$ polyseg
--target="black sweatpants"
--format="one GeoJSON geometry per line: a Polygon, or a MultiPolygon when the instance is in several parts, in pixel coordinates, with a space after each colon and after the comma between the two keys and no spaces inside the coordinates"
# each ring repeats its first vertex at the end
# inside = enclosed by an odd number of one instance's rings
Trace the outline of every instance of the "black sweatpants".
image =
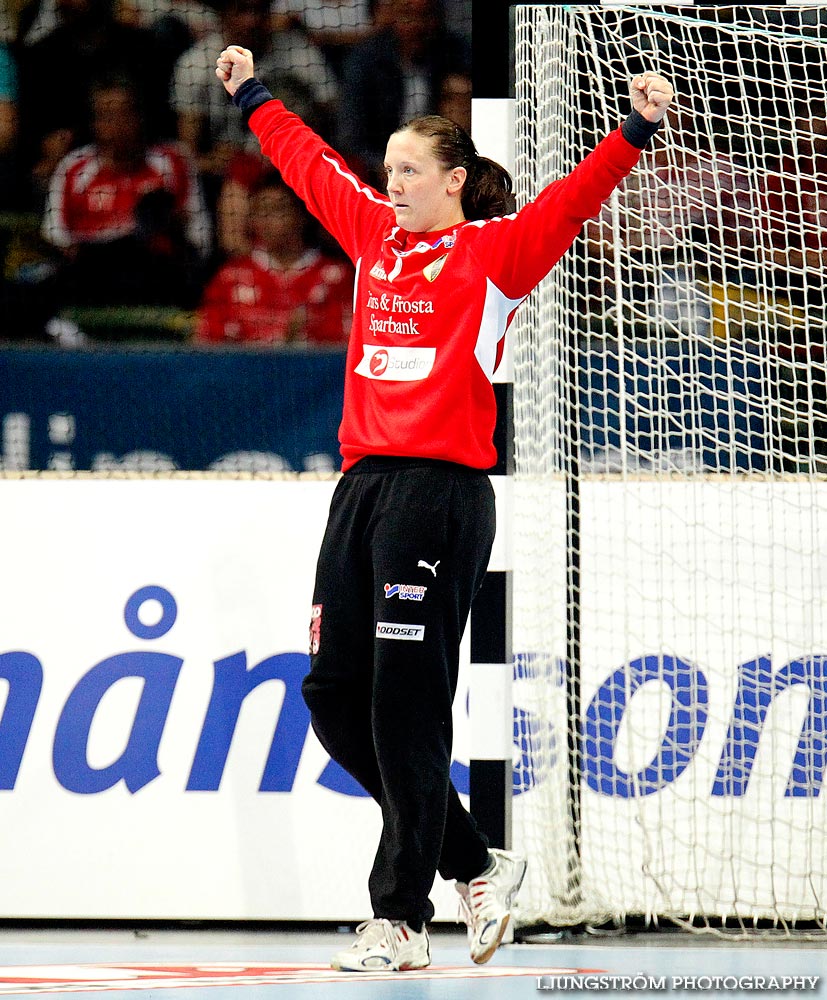
{"type": "Polygon", "coordinates": [[[384,825],[369,882],[374,917],[406,921],[416,930],[434,915],[429,895],[437,869],[444,878],[468,881],[481,873],[488,861],[486,840],[459,799],[449,777],[452,748],[452,702],[456,690],[460,642],[474,596],[486,570],[495,531],[494,491],[485,472],[431,459],[365,458],[343,475],[336,488],[318,561],[311,625],[311,669],[302,686],[315,733],[330,756],[349,772],[381,806],[384,825]]]}

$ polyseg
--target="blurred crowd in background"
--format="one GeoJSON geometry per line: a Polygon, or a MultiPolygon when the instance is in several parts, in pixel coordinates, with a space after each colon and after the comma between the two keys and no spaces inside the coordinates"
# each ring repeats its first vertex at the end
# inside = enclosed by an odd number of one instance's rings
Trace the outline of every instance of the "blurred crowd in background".
{"type": "Polygon", "coordinates": [[[214,73],[216,56],[227,43],[239,43],[254,51],[258,78],[344,155],[356,175],[381,189],[386,137],[405,120],[421,113],[440,112],[470,129],[470,0],[7,0],[0,17],[0,340],[78,346],[93,338],[144,337],[232,343],[343,343],[351,323],[352,267],[264,159],[214,73]]]}
{"type": "MultiPolygon", "coordinates": [[[[214,73],[216,56],[230,42],[252,49],[261,81],[337,149],[361,179],[381,189],[386,138],[406,119],[422,113],[439,112],[471,129],[471,0],[0,0],[0,346],[5,364],[0,469],[140,467],[144,451],[182,468],[206,468],[229,452],[244,469],[283,460],[294,468],[316,468],[319,453],[332,463],[341,392],[341,351],[351,324],[353,267],[269,166],[214,73]],[[234,370],[249,361],[266,370],[255,402],[240,400],[234,370]],[[287,379],[267,366],[310,364],[287,379]],[[177,388],[179,410],[164,410],[159,398],[177,388]],[[142,345],[138,351],[96,351],[109,343],[142,345]],[[197,411],[207,422],[182,445],[197,411]],[[225,389],[216,390],[216,372],[227,365],[225,389]],[[200,350],[167,351],[168,344],[196,345],[200,350]],[[302,405],[283,405],[289,387],[302,405]],[[182,362],[180,382],[165,366],[182,362]],[[329,408],[311,418],[310,401],[329,408]],[[209,416],[220,397],[222,420],[209,416]],[[60,450],[72,437],[72,458],[60,450]],[[157,367],[137,370],[149,356],[157,367]],[[116,352],[111,372],[100,368],[116,352]],[[188,376],[202,362],[200,381],[188,376]]],[[[587,47],[570,51],[576,71],[561,81],[562,93],[577,95],[575,158],[583,155],[627,109],[629,74],[661,66],[675,82],[679,101],[645,165],[624,184],[619,214],[608,208],[588,225],[574,256],[583,448],[619,448],[618,354],[632,344],[634,366],[672,351],[679,367],[699,349],[712,354],[703,377],[719,394],[667,393],[669,450],[696,448],[690,428],[750,445],[734,458],[729,443],[703,457],[703,468],[827,467],[827,70],[824,55],[827,7],[687,6],[654,21],[647,31],[631,7],[589,27],[587,47]],[[765,416],[743,409],[743,399],[766,406],[782,427],[783,456],[768,458],[758,441],[765,416]],[[734,399],[742,424],[718,420],[734,399]]],[[[645,397],[634,427],[655,425],[645,397]]],[[[661,446],[643,429],[640,455],[661,446]]],[[[244,370],[244,394],[257,375],[244,370]]],[[[516,38],[501,40],[515,58],[516,38]]],[[[535,140],[531,119],[523,141],[535,140]]]]}

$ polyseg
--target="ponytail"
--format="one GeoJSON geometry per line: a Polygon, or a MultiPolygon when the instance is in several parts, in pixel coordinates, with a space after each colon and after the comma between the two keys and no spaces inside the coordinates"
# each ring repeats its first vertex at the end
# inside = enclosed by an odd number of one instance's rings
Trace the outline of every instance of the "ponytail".
{"type": "Polygon", "coordinates": [[[510,214],[515,210],[515,200],[512,191],[512,179],[508,171],[495,161],[477,154],[473,167],[463,188],[462,197],[462,209],[467,220],[487,219],[510,214]]]}

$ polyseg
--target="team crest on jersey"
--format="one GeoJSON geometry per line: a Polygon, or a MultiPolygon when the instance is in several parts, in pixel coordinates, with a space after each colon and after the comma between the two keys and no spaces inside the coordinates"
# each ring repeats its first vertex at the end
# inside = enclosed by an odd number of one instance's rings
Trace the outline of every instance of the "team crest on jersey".
{"type": "Polygon", "coordinates": [[[423,274],[429,282],[433,282],[441,271],[449,255],[446,253],[426,266],[423,270],[423,274]]]}
{"type": "Polygon", "coordinates": [[[371,269],[369,273],[371,276],[381,280],[388,280],[386,272],[381,261],[377,261],[375,265],[371,269]]]}

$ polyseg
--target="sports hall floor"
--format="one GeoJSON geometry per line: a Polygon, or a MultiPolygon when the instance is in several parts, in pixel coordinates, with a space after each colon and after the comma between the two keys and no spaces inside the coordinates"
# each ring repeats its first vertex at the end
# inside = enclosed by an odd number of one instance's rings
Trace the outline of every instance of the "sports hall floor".
{"type": "MultiPolygon", "coordinates": [[[[665,977],[669,988],[651,991],[653,997],[811,996],[827,1000],[827,942],[729,942],[669,931],[600,939],[582,936],[503,946],[487,966],[475,967],[467,955],[464,929],[438,924],[432,932],[432,966],[425,971],[369,976],[333,972],[327,964],[330,953],[352,940],[352,929],[337,934],[336,930],[175,928],[171,929],[100,929],[0,926],[0,997],[64,996],[84,1000],[89,997],[172,1000],[331,1000],[465,1000],[502,1000],[559,995],[560,991],[538,990],[538,977],[574,970],[599,970],[614,975],[665,977]],[[815,989],[798,992],[749,988],[755,977],[786,977],[821,977],[815,989]],[[744,988],[687,990],[673,987],[672,977],[728,977],[729,985],[745,976],[744,988]]],[[[565,996],[626,996],[638,990],[569,990],[565,996]]]]}

